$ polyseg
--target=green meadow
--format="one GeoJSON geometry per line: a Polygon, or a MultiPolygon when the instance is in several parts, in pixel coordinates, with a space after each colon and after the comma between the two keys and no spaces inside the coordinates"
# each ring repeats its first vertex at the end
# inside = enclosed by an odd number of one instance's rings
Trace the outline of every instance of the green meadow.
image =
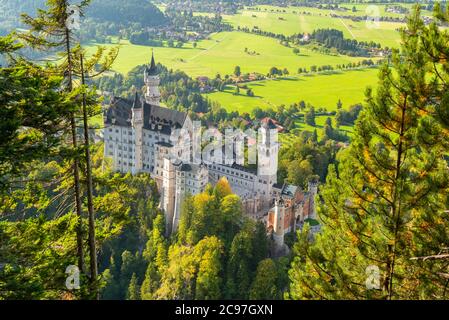
{"type": "Polygon", "coordinates": [[[277,80],[266,80],[248,83],[247,86],[254,92],[255,96],[251,97],[247,96],[245,90],[241,89],[239,94],[235,94],[235,86],[227,86],[225,91],[211,93],[206,96],[212,100],[217,101],[225,108],[230,111],[249,112],[256,107],[265,108],[275,108],[282,104],[288,105],[302,100],[309,102],[317,108],[324,108],[330,111],[336,110],[336,105],[339,98],[342,102],[344,108],[348,107],[354,104],[363,102],[365,90],[367,86],[376,87],[378,70],[374,68],[338,72],[333,72],[307,75],[276,79],[277,80]]]}
{"type": "MultiPolygon", "coordinates": [[[[287,146],[294,142],[294,140],[300,132],[305,131],[314,132],[312,131],[317,130],[318,137],[321,138],[324,134],[324,126],[327,119],[329,116],[332,120],[333,128],[336,128],[336,123],[334,117],[330,116],[322,115],[315,117],[316,126],[314,127],[304,123],[304,119],[300,119],[295,122],[296,128],[291,131],[293,132],[287,133],[283,133],[279,135],[279,141],[282,147],[287,146]]],[[[338,129],[343,133],[350,137],[352,136],[354,130],[354,126],[340,126],[338,129]]]]}
{"type": "MultiPolygon", "coordinates": [[[[214,77],[218,72],[222,75],[232,74],[236,65],[240,66],[243,73],[256,72],[266,74],[271,67],[287,68],[291,74],[296,74],[299,67],[309,69],[313,65],[334,65],[360,61],[362,58],[339,55],[328,55],[317,52],[304,47],[300,47],[300,54],[293,54],[293,48],[282,46],[276,39],[240,32],[233,31],[213,34],[210,39],[199,41],[196,49],[191,43],[187,44],[182,48],[154,47],[134,45],[125,40],[120,43],[120,52],[112,70],[125,74],[137,65],[148,63],[153,49],[157,61],[170,68],[182,70],[192,77],[205,76],[214,77]],[[246,48],[253,54],[245,53],[246,48]]],[[[105,46],[115,46],[109,44],[105,46]]]]}
{"type": "MultiPolygon", "coordinates": [[[[400,37],[398,29],[405,26],[404,24],[392,22],[381,22],[377,25],[363,21],[355,22],[349,19],[330,17],[331,13],[338,15],[365,15],[366,6],[360,5],[358,11],[354,13],[351,11],[338,11],[322,10],[314,8],[302,7],[296,7],[282,8],[267,6],[260,6],[260,10],[255,10],[252,8],[241,10],[237,15],[228,15],[224,16],[225,21],[236,27],[247,27],[251,29],[255,26],[264,31],[287,35],[292,35],[296,33],[310,33],[317,29],[324,28],[330,28],[341,30],[347,38],[351,38],[361,41],[373,41],[388,47],[397,47],[400,42],[400,37]]],[[[390,15],[383,12],[382,6],[380,6],[380,12],[382,16],[390,15]]]]}

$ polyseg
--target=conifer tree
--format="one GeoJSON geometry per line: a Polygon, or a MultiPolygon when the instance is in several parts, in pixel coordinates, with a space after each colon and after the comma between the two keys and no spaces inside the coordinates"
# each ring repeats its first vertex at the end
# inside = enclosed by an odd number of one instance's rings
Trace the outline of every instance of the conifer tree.
{"type": "MultiPolygon", "coordinates": [[[[94,76],[92,72],[97,66],[101,65],[99,73],[103,72],[110,67],[117,54],[117,49],[105,54],[104,48],[99,48],[93,56],[83,64],[83,52],[76,40],[76,30],[71,23],[73,6],[68,0],[47,0],[46,9],[39,9],[35,18],[25,14],[22,15],[23,21],[29,28],[27,32],[19,34],[20,38],[35,49],[42,50],[54,49],[58,50],[62,61],[53,67],[53,72],[59,74],[65,78],[65,88],[67,92],[83,97],[77,101],[82,108],[83,125],[85,137],[84,145],[86,164],[86,185],[88,199],[89,227],[89,246],[90,276],[91,288],[95,298],[99,298],[98,284],[97,255],[95,240],[95,230],[93,206],[92,181],[90,162],[88,129],[87,124],[87,105],[95,104],[95,99],[92,92],[88,97],[85,88],[85,78],[94,76]],[[75,82],[77,75],[80,83],[75,82]]],[[[80,154],[77,127],[77,116],[79,109],[72,111],[67,120],[70,127],[72,144],[74,193],[76,211],[79,219],[77,237],[78,255],[79,259],[78,263],[80,270],[84,270],[83,236],[82,219],[82,190],[80,176],[80,154]]],[[[85,8],[90,4],[90,0],[84,0],[75,7],[82,17],[85,8]]]]}
{"type": "MultiPolygon", "coordinates": [[[[73,61],[72,57],[73,39],[73,32],[67,23],[69,16],[68,8],[70,3],[66,0],[47,0],[47,10],[39,10],[36,17],[32,17],[26,14],[22,14],[23,22],[29,27],[29,31],[18,35],[34,49],[47,50],[51,48],[57,48],[61,50],[64,60],[61,66],[61,74],[65,77],[66,87],[66,91],[71,93],[74,88],[73,79],[73,61]]],[[[72,145],[74,154],[73,159],[74,163],[73,168],[74,192],[76,211],[78,216],[79,222],[77,237],[79,265],[80,270],[84,270],[84,258],[82,234],[82,205],[79,168],[79,157],[76,155],[78,151],[78,140],[76,130],[75,110],[68,119],[71,130],[72,145]]],[[[83,2],[82,6],[85,7],[89,2],[83,2]]]]}
{"type": "Polygon", "coordinates": [[[256,275],[251,287],[249,294],[249,298],[253,300],[269,300],[273,299],[278,298],[277,277],[277,269],[276,265],[272,259],[265,259],[260,262],[257,268],[256,275]]]}
{"type": "Polygon", "coordinates": [[[163,214],[159,214],[155,219],[153,224],[153,228],[151,232],[143,255],[148,264],[144,280],[141,286],[141,298],[144,300],[154,299],[155,294],[160,285],[162,276],[167,264],[167,257],[166,240],[164,239],[165,229],[165,220],[163,214]]]}
{"type": "Polygon", "coordinates": [[[424,267],[423,262],[412,258],[433,253],[439,248],[449,246],[447,207],[448,169],[444,156],[447,150],[441,140],[446,132],[432,114],[425,111],[434,108],[434,100],[443,98],[431,95],[439,81],[427,76],[433,72],[428,63],[419,34],[423,27],[418,8],[402,33],[402,49],[393,51],[392,68],[385,64],[379,72],[379,86],[375,95],[371,89],[367,89],[367,104],[359,116],[351,146],[339,156],[339,167],[330,167],[327,182],[320,193],[324,201],[319,210],[319,217],[323,225],[321,233],[317,234],[311,243],[307,227],[300,235],[295,250],[296,255],[290,271],[291,284],[289,297],[295,299],[372,299],[436,299],[445,297],[445,281],[436,275],[445,265],[434,260],[424,267]]]}
{"type": "MultiPolygon", "coordinates": [[[[62,77],[50,75],[44,69],[25,60],[13,58],[8,65],[0,68],[0,100],[1,104],[0,113],[0,194],[4,195],[7,191],[15,188],[21,181],[16,181],[23,173],[31,162],[57,155],[63,142],[62,136],[65,131],[64,121],[76,106],[70,100],[71,96],[62,92],[57,92],[62,83],[62,77]]],[[[17,44],[12,36],[0,37],[0,56],[14,55],[21,45],[17,44]]]]}
{"type": "Polygon", "coordinates": [[[139,286],[137,280],[136,274],[134,273],[133,273],[130,281],[128,289],[127,298],[129,300],[140,300],[140,291],[139,286]]]}

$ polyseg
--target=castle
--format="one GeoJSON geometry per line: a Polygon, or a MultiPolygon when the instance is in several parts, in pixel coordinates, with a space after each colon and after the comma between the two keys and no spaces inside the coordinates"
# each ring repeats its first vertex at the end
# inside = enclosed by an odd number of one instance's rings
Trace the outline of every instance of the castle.
{"type": "Polygon", "coordinates": [[[177,230],[180,218],[182,201],[186,194],[194,195],[203,192],[207,184],[215,184],[221,177],[226,177],[234,193],[241,197],[245,212],[255,218],[265,217],[270,211],[266,222],[269,229],[274,224],[273,234],[278,236],[276,242],[282,247],[284,233],[294,230],[298,220],[304,221],[304,198],[313,197],[317,189],[312,187],[312,193],[302,193],[296,186],[277,185],[277,164],[279,145],[271,136],[276,127],[270,119],[263,120],[258,131],[261,142],[257,146],[258,161],[257,168],[246,167],[234,161],[195,161],[192,157],[192,147],[194,124],[186,113],[160,106],[161,95],[159,89],[160,81],[153,54],[150,64],[144,71],[145,92],[140,97],[137,92],[132,100],[112,96],[109,108],[104,112],[104,152],[106,157],[112,158],[114,169],[119,172],[136,174],[142,172],[150,174],[155,180],[161,195],[161,207],[165,212],[168,235],[177,230]],[[288,190],[295,190],[293,198],[288,201],[289,205],[284,207],[284,198],[291,196],[288,190]],[[269,166],[276,167],[271,173],[265,169],[269,166]],[[284,209],[279,211],[280,206],[284,209]],[[281,226],[280,220],[284,221],[281,226]]]}

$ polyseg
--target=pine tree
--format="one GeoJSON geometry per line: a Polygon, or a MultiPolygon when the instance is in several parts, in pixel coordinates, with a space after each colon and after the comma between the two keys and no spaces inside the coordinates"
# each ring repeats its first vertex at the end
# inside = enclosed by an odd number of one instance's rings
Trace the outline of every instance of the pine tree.
{"type": "Polygon", "coordinates": [[[247,299],[252,279],[251,265],[254,262],[253,255],[252,237],[249,230],[241,230],[234,238],[230,247],[227,268],[227,274],[225,292],[225,298],[228,299],[234,298],[235,299],[247,299]]]}
{"type": "Polygon", "coordinates": [[[315,119],[315,109],[314,107],[310,107],[309,111],[305,114],[305,123],[309,125],[314,127],[316,126],[315,119]]]}
{"type": "Polygon", "coordinates": [[[130,281],[129,284],[127,295],[127,300],[140,300],[140,291],[136,275],[137,274],[133,273],[130,281]]]}
{"type": "MultiPolygon", "coordinates": [[[[29,32],[20,34],[20,37],[33,48],[44,50],[51,48],[58,48],[64,51],[64,61],[61,65],[63,69],[60,73],[65,77],[66,83],[66,91],[70,93],[74,89],[73,78],[73,64],[72,57],[73,37],[72,30],[69,29],[67,22],[69,18],[68,10],[69,4],[68,0],[47,0],[47,10],[40,10],[35,18],[25,14],[22,15],[22,20],[29,28],[29,32]]],[[[77,237],[78,253],[79,260],[78,265],[80,270],[84,270],[84,259],[82,233],[82,205],[79,168],[79,158],[76,153],[78,152],[78,140],[76,130],[75,111],[71,115],[68,119],[71,129],[72,146],[74,151],[73,167],[74,190],[76,211],[78,216],[79,222],[77,237]]],[[[83,3],[83,8],[89,3],[83,3]]]]}
{"type": "MultiPolygon", "coordinates": [[[[61,149],[63,142],[62,135],[66,129],[64,121],[74,109],[75,105],[69,101],[69,95],[63,92],[57,92],[62,83],[62,78],[50,75],[42,68],[22,59],[16,59],[7,66],[0,68],[0,99],[2,106],[0,110],[0,194],[3,195],[14,189],[21,183],[14,180],[20,178],[31,163],[53,156],[57,156],[61,149]]],[[[0,37],[0,55],[14,55],[21,46],[14,43],[14,39],[9,35],[8,37],[0,37]]]]}
{"type": "Polygon", "coordinates": [[[198,272],[196,277],[195,294],[195,299],[202,300],[213,300],[220,299],[222,294],[221,289],[222,278],[221,277],[223,245],[221,241],[216,237],[207,237],[197,244],[194,251],[195,259],[198,264],[198,272]]]}
{"type": "Polygon", "coordinates": [[[249,294],[249,298],[253,300],[270,300],[279,298],[279,295],[277,285],[277,269],[276,265],[272,259],[265,259],[260,262],[257,268],[256,275],[251,287],[249,294]]]}
{"type": "Polygon", "coordinates": [[[360,114],[351,146],[340,155],[338,168],[331,167],[326,184],[320,191],[324,201],[318,212],[323,225],[321,233],[316,235],[312,244],[307,227],[300,235],[295,250],[296,255],[290,271],[291,285],[289,298],[298,299],[318,298],[329,299],[404,299],[443,298],[445,282],[435,274],[443,266],[431,261],[424,269],[424,264],[411,258],[433,253],[437,247],[448,247],[448,216],[444,212],[448,185],[447,164],[443,157],[447,151],[441,141],[444,131],[432,115],[426,112],[434,104],[431,96],[435,83],[427,74],[433,70],[428,66],[419,37],[419,29],[424,26],[417,12],[408,22],[407,29],[402,34],[403,44],[400,51],[394,51],[392,61],[394,71],[384,64],[379,74],[379,86],[375,96],[371,89],[367,89],[367,105],[360,114]]]}
{"type": "Polygon", "coordinates": [[[339,99],[337,103],[337,109],[341,109],[343,105],[341,101],[341,99],[339,99]]]}
{"type": "Polygon", "coordinates": [[[162,276],[166,267],[167,261],[167,257],[166,240],[164,239],[165,229],[165,220],[163,214],[159,214],[155,219],[153,223],[153,228],[151,232],[145,249],[143,255],[148,264],[144,280],[141,286],[141,298],[144,300],[154,299],[154,296],[161,283],[162,276]]]}
{"type": "MultiPolygon", "coordinates": [[[[59,49],[62,62],[54,67],[55,71],[65,78],[66,86],[66,91],[82,97],[79,103],[82,107],[83,126],[85,139],[83,145],[85,153],[86,169],[86,185],[88,205],[88,226],[90,274],[90,279],[92,291],[95,298],[99,300],[97,255],[95,231],[95,221],[93,207],[93,192],[88,125],[87,106],[96,103],[92,92],[88,96],[85,84],[86,77],[94,77],[90,73],[100,64],[100,70],[95,76],[110,68],[117,54],[117,50],[112,50],[106,55],[103,48],[99,48],[92,58],[84,61],[83,57],[84,53],[76,41],[75,29],[69,23],[71,17],[69,10],[72,6],[68,0],[48,0],[46,10],[39,10],[35,18],[25,14],[21,15],[24,23],[29,26],[28,32],[20,34],[21,39],[35,49],[46,50],[53,48],[59,49]],[[75,82],[77,75],[80,80],[81,84],[77,89],[75,82]]],[[[80,176],[80,153],[77,131],[76,110],[67,119],[70,124],[73,153],[73,169],[74,191],[76,211],[79,219],[77,237],[78,255],[79,259],[78,263],[80,270],[84,270],[83,236],[82,219],[82,190],[80,176]]],[[[77,7],[81,16],[91,0],[83,0],[77,7]]]]}

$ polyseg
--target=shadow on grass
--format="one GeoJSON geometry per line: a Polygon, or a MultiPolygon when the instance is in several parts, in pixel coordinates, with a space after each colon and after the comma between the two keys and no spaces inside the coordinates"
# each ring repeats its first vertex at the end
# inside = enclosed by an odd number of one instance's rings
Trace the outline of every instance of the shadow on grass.
{"type": "Polygon", "coordinates": [[[304,80],[297,77],[280,77],[282,78],[278,78],[278,80],[289,81],[293,81],[295,82],[300,81],[304,81],[304,80]]]}

